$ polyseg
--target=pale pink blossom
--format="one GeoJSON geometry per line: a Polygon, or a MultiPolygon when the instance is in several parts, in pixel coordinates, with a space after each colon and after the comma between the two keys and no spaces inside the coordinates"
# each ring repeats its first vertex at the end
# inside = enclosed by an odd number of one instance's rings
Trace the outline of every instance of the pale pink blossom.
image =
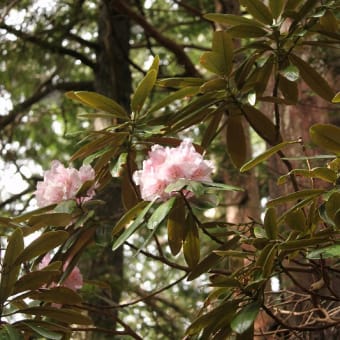
{"type": "MultiPolygon", "coordinates": [[[[52,204],[58,203],[64,200],[75,199],[77,193],[81,187],[86,181],[90,181],[95,179],[95,173],[93,168],[89,165],[82,166],[79,170],[72,168],[65,168],[63,164],[56,160],[51,163],[51,169],[44,173],[44,180],[37,183],[36,197],[38,206],[41,207],[52,204]]],[[[85,197],[80,198],[81,202],[92,198],[95,194],[94,185],[87,192],[85,197]]]]}
{"type": "Polygon", "coordinates": [[[202,155],[196,151],[190,139],[186,139],[176,148],[165,147],[158,145],[153,145],[149,153],[149,158],[143,162],[143,166],[142,170],[136,171],[133,176],[134,181],[140,188],[142,198],[148,202],[154,199],[167,200],[172,194],[164,191],[168,185],[175,182],[180,179],[184,179],[205,182],[210,182],[213,169],[211,162],[203,159],[202,155]]]}
{"type": "MultiPolygon", "coordinates": [[[[49,287],[53,287],[60,286],[66,287],[74,291],[76,291],[82,288],[83,284],[83,278],[79,268],[75,266],[63,282],[59,285],[55,282],[52,282],[49,286],[49,287]]],[[[50,254],[46,254],[39,264],[37,269],[41,270],[43,269],[50,264],[51,259],[50,254]]],[[[66,262],[63,267],[64,272],[66,270],[69,264],[70,263],[66,262]]]]}

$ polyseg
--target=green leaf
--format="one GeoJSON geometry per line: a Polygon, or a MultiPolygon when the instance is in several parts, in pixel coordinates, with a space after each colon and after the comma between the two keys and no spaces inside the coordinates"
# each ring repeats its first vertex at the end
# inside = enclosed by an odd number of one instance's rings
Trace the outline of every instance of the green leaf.
{"type": "Polygon", "coordinates": [[[227,74],[228,72],[226,66],[225,60],[224,60],[223,56],[215,52],[205,52],[201,55],[200,60],[200,64],[206,68],[208,70],[214,73],[222,76],[227,74]]]}
{"type": "Polygon", "coordinates": [[[205,81],[203,79],[191,77],[178,77],[174,78],[169,78],[161,79],[157,81],[157,85],[163,87],[167,87],[180,88],[201,86],[205,81]]]}
{"type": "Polygon", "coordinates": [[[298,98],[298,85],[296,82],[288,80],[287,78],[280,75],[279,76],[279,88],[285,99],[291,103],[294,104],[297,102],[298,98]]]}
{"type": "Polygon", "coordinates": [[[131,107],[133,111],[133,112],[138,113],[140,112],[143,106],[146,99],[150,93],[156,82],[157,76],[157,72],[153,69],[151,69],[142,80],[136,89],[134,94],[131,100],[131,107]]]}
{"type": "Polygon", "coordinates": [[[18,254],[23,251],[24,247],[23,233],[21,229],[17,228],[13,232],[9,237],[7,246],[5,254],[3,259],[2,266],[0,289],[0,303],[2,304],[10,295],[13,289],[14,284],[16,281],[19,274],[20,268],[20,263],[17,263],[18,254]]]}
{"type": "Polygon", "coordinates": [[[137,203],[134,207],[127,211],[119,220],[114,227],[112,231],[112,236],[116,235],[127,226],[130,222],[136,218],[139,214],[148,204],[148,202],[144,201],[142,201],[137,203]]]}
{"type": "Polygon", "coordinates": [[[182,88],[181,89],[173,93],[161,100],[151,107],[148,111],[150,113],[158,110],[172,103],[176,100],[181,99],[185,97],[190,96],[190,97],[196,95],[199,91],[199,86],[190,86],[182,88]]]}
{"type": "Polygon", "coordinates": [[[203,186],[207,187],[213,190],[217,190],[234,191],[244,191],[244,189],[242,188],[231,185],[226,184],[222,183],[214,182],[200,182],[203,186]]]}
{"type": "Polygon", "coordinates": [[[339,225],[337,225],[336,217],[340,210],[340,192],[338,191],[336,191],[332,193],[325,204],[325,211],[327,216],[333,223],[336,227],[340,227],[339,225]]]}
{"type": "Polygon", "coordinates": [[[257,0],[240,0],[240,3],[245,6],[250,14],[257,20],[267,25],[271,25],[273,21],[273,19],[272,15],[270,11],[261,1],[257,0]]]}
{"type": "Polygon", "coordinates": [[[334,125],[328,124],[314,124],[310,129],[310,135],[313,142],[319,146],[320,146],[328,151],[332,152],[336,154],[340,154],[340,128],[334,125]]]}
{"type": "Polygon", "coordinates": [[[200,244],[198,230],[196,224],[196,223],[191,215],[189,215],[186,221],[186,233],[183,245],[183,251],[185,260],[188,265],[190,269],[194,268],[199,261],[200,255],[200,244]]]}
{"type": "Polygon", "coordinates": [[[32,216],[29,220],[28,223],[33,226],[36,227],[54,226],[57,227],[64,227],[70,224],[74,218],[71,214],[67,213],[55,212],[50,212],[52,213],[47,213],[39,215],[32,216]]]}
{"type": "Polygon", "coordinates": [[[322,189],[305,189],[307,190],[303,190],[279,197],[275,199],[268,201],[267,206],[268,207],[273,207],[277,205],[295,200],[310,198],[316,197],[322,195],[326,191],[322,189]]]}
{"type": "Polygon", "coordinates": [[[276,128],[272,121],[264,114],[260,111],[254,107],[249,105],[245,105],[241,108],[248,122],[251,126],[257,133],[259,136],[272,145],[276,143],[281,140],[280,134],[277,134],[276,128]]]}
{"type": "Polygon", "coordinates": [[[311,246],[318,246],[322,244],[323,242],[327,242],[328,240],[329,239],[321,238],[312,238],[310,239],[303,239],[293,240],[287,241],[281,244],[280,247],[283,250],[291,250],[289,251],[296,250],[301,250],[305,248],[307,248],[311,246]]]}
{"type": "Polygon", "coordinates": [[[233,55],[233,43],[231,37],[227,32],[223,31],[216,31],[213,33],[212,50],[215,54],[216,53],[221,56],[222,63],[223,67],[222,68],[226,71],[222,74],[226,76],[230,75],[232,69],[233,55]]]}
{"type": "Polygon", "coordinates": [[[203,93],[212,92],[226,89],[227,85],[225,79],[220,78],[217,78],[209,80],[202,85],[200,87],[200,92],[203,93]]]}
{"type": "Polygon", "coordinates": [[[259,303],[257,301],[247,305],[238,312],[234,319],[232,320],[230,325],[233,331],[234,331],[239,334],[243,333],[253,325],[256,318],[258,314],[260,307],[259,303]]]}
{"type": "Polygon", "coordinates": [[[284,69],[280,71],[280,74],[285,78],[291,82],[294,82],[298,80],[300,75],[299,70],[296,66],[290,64],[289,66],[284,69]]]}
{"type": "Polygon", "coordinates": [[[144,221],[144,219],[146,215],[154,203],[156,199],[152,200],[154,201],[149,202],[145,208],[137,215],[137,217],[131,225],[119,236],[117,240],[114,241],[112,248],[113,251],[120,247],[140,226],[144,221]]]}
{"type": "Polygon", "coordinates": [[[266,210],[266,211],[264,219],[264,228],[266,232],[267,237],[272,240],[276,240],[278,235],[278,228],[276,214],[276,210],[273,208],[271,207],[266,210]]]}
{"type": "Polygon", "coordinates": [[[306,218],[304,213],[303,213],[302,209],[295,209],[286,214],[285,219],[286,222],[289,227],[294,230],[300,232],[304,232],[306,229],[307,224],[306,223],[306,218]]]}
{"type": "Polygon", "coordinates": [[[54,287],[46,289],[41,289],[30,293],[29,296],[31,299],[60,304],[66,304],[70,305],[82,303],[82,299],[79,294],[78,294],[71,289],[66,287],[60,286],[58,287],[54,287]]]}
{"type": "Polygon", "coordinates": [[[277,19],[281,14],[284,8],[286,0],[269,0],[269,6],[274,18],[277,19]]]}
{"type": "Polygon", "coordinates": [[[60,340],[62,339],[64,335],[53,331],[49,330],[37,325],[33,325],[35,324],[31,322],[25,322],[19,323],[29,328],[35,332],[37,334],[44,337],[46,339],[56,340],[60,340]]]}
{"type": "Polygon", "coordinates": [[[185,205],[181,198],[177,198],[172,208],[169,213],[167,223],[168,239],[170,250],[173,255],[177,255],[181,249],[184,238],[184,231],[186,223],[185,222],[185,205]]]}
{"type": "Polygon", "coordinates": [[[87,325],[92,324],[92,320],[87,316],[80,313],[74,310],[63,308],[62,309],[44,306],[45,307],[33,307],[19,310],[21,314],[22,313],[32,315],[41,316],[54,319],[54,320],[62,322],[69,324],[76,324],[87,325]]]}
{"type": "Polygon", "coordinates": [[[289,58],[292,63],[298,68],[301,76],[308,86],[317,94],[321,97],[328,101],[331,101],[334,95],[334,92],[324,78],[313,68],[306,62],[294,54],[290,54],[289,58]]]}
{"type": "Polygon", "coordinates": [[[155,229],[166,217],[169,213],[173,206],[175,201],[175,197],[173,197],[168,200],[160,205],[153,213],[149,219],[147,225],[148,229],[155,229]]]}
{"type": "Polygon", "coordinates": [[[227,32],[233,37],[238,38],[258,38],[266,36],[268,33],[266,30],[260,27],[253,25],[247,25],[241,24],[243,25],[239,25],[231,27],[227,32]]]}
{"type": "Polygon", "coordinates": [[[247,147],[246,138],[243,125],[242,124],[242,116],[231,116],[228,118],[227,131],[226,129],[227,137],[226,139],[227,143],[227,150],[230,157],[235,167],[240,168],[244,163],[246,159],[247,153],[247,147]]]}
{"type": "Polygon", "coordinates": [[[308,259],[319,259],[322,257],[323,259],[327,258],[331,258],[334,257],[339,258],[340,256],[340,244],[335,244],[323,248],[314,250],[308,253],[307,256],[308,259]]]}
{"type": "Polygon", "coordinates": [[[340,103],[340,92],[338,92],[334,97],[332,100],[333,103],[340,103]]]}
{"type": "Polygon", "coordinates": [[[0,339],[3,340],[23,340],[24,338],[23,336],[16,328],[9,324],[4,324],[0,327],[2,327],[2,329],[0,332],[0,339]]]}
{"type": "Polygon", "coordinates": [[[264,162],[266,160],[272,156],[280,150],[291,144],[298,143],[295,141],[287,141],[280,143],[267,150],[263,153],[251,160],[246,163],[241,167],[240,172],[244,172],[249,170],[260,163],[264,162]]]}
{"type": "Polygon", "coordinates": [[[52,231],[50,232],[45,232],[24,249],[19,254],[15,262],[17,264],[19,264],[46,253],[60,245],[66,241],[69,237],[69,233],[65,231],[52,231]]]}
{"type": "Polygon", "coordinates": [[[268,243],[262,250],[257,258],[256,265],[258,269],[259,277],[262,278],[267,278],[271,276],[273,271],[274,261],[277,255],[277,245],[272,243],[268,243]]]}
{"type": "Polygon", "coordinates": [[[76,100],[95,109],[104,111],[109,113],[118,118],[128,120],[128,115],[124,108],[112,99],[102,95],[98,93],[86,91],[72,91],[66,93],[66,96],[74,100],[76,100]]]}
{"type": "Polygon", "coordinates": [[[16,281],[14,285],[14,289],[13,293],[17,294],[18,293],[29,290],[33,290],[38,289],[42,287],[47,284],[49,284],[59,276],[61,272],[58,270],[47,270],[43,269],[45,270],[41,270],[28,273],[21,277],[20,279],[16,281]]]}
{"type": "Polygon", "coordinates": [[[252,26],[253,25],[262,27],[261,26],[263,25],[258,22],[252,19],[247,18],[242,16],[230,14],[213,13],[209,13],[204,15],[203,16],[203,17],[211,21],[213,21],[220,24],[230,25],[234,26],[235,25],[248,25],[252,26]]]}

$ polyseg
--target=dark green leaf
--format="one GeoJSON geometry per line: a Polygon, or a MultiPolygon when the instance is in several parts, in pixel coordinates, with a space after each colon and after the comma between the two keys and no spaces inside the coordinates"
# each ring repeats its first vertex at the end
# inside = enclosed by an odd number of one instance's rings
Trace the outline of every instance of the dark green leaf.
{"type": "Polygon", "coordinates": [[[222,24],[235,26],[233,25],[242,25],[259,26],[261,27],[263,25],[258,22],[252,19],[247,18],[242,16],[230,14],[214,13],[209,13],[204,15],[204,18],[222,24]]]}
{"type": "Polygon", "coordinates": [[[200,255],[200,244],[198,230],[196,224],[196,223],[191,215],[189,215],[186,221],[186,232],[184,241],[183,246],[183,251],[186,262],[191,269],[194,268],[199,261],[200,255]]]}
{"type": "Polygon", "coordinates": [[[330,246],[319,249],[314,250],[312,251],[307,254],[307,258],[312,259],[319,259],[322,257],[323,259],[328,258],[337,257],[335,258],[340,258],[340,244],[335,244],[330,246]]]}
{"type": "Polygon", "coordinates": [[[232,320],[230,325],[233,331],[234,331],[239,334],[243,333],[253,325],[260,308],[260,304],[256,301],[247,305],[238,312],[234,319],[232,320]]]}
{"type": "Polygon", "coordinates": [[[247,148],[246,137],[244,132],[244,128],[242,124],[242,116],[230,116],[228,119],[228,123],[226,133],[227,131],[227,137],[226,139],[227,143],[227,147],[228,153],[235,167],[240,168],[244,163],[246,159],[247,153],[247,148]]]}
{"type": "Polygon", "coordinates": [[[264,219],[264,228],[266,232],[267,237],[272,240],[276,240],[278,235],[278,227],[276,215],[276,210],[273,208],[271,207],[266,210],[266,211],[264,219]]]}
{"type": "Polygon", "coordinates": [[[269,0],[269,6],[273,15],[273,16],[276,20],[281,14],[284,8],[286,0],[269,0]]]}
{"type": "Polygon", "coordinates": [[[46,339],[56,340],[60,340],[63,338],[63,334],[58,333],[44,328],[35,324],[31,322],[21,322],[22,325],[26,326],[32,330],[37,334],[44,337],[46,339]]]}
{"type": "Polygon", "coordinates": [[[334,92],[324,78],[313,68],[306,62],[297,56],[292,53],[289,57],[291,62],[298,68],[301,76],[308,86],[316,93],[321,97],[328,101],[331,101],[334,95],[334,92]]]}
{"type": "Polygon", "coordinates": [[[321,195],[326,191],[322,189],[305,189],[307,190],[303,190],[279,197],[275,199],[271,200],[267,203],[267,207],[272,207],[277,205],[295,200],[316,197],[321,195]]]}
{"type": "Polygon", "coordinates": [[[157,227],[166,217],[169,213],[173,206],[175,201],[175,197],[173,197],[168,200],[160,205],[153,213],[149,219],[147,225],[148,228],[151,229],[157,228],[157,227]]]}
{"type": "Polygon", "coordinates": [[[269,33],[264,29],[255,25],[249,25],[244,24],[240,25],[234,26],[229,29],[228,28],[228,32],[232,37],[243,38],[257,38],[266,36],[269,33]]]}
{"type": "Polygon", "coordinates": [[[336,154],[340,154],[340,128],[334,125],[328,124],[314,124],[310,129],[310,135],[313,142],[318,145],[322,147],[328,151],[333,152],[336,154]]]}
{"type": "Polygon", "coordinates": [[[257,20],[267,25],[271,25],[273,21],[273,18],[271,13],[269,9],[259,0],[240,0],[240,3],[245,6],[250,14],[257,20]]]}
{"type": "Polygon", "coordinates": [[[295,209],[286,214],[285,219],[286,222],[290,228],[299,232],[301,232],[305,231],[306,227],[306,218],[302,210],[303,209],[295,209]]]}

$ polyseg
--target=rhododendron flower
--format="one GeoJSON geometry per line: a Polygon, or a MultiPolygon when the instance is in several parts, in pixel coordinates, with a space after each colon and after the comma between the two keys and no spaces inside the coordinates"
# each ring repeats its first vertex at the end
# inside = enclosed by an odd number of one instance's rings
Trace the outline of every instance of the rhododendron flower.
{"type": "MultiPolygon", "coordinates": [[[[82,288],[83,284],[83,278],[79,268],[75,266],[64,281],[60,284],[60,286],[66,287],[74,291],[75,291],[82,288]]],[[[51,259],[49,254],[46,254],[38,266],[39,270],[43,269],[44,268],[49,264],[51,259]]],[[[48,286],[51,287],[55,287],[58,285],[54,282],[53,282],[48,286]]],[[[66,270],[68,266],[68,262],[66,262],[63,267],[63,270],[66,270]]]]}
{"type": "MultiPolygon", "coordinates": [[[[63,200],[74,199],[81,186],[87,181],[95,180],[95,173],[93,168],[89,165],[82,166],[79,170],[72,168],[65,168],[63,164],[56,160],[52,162],[50,170],[45,172],[44,176],[44,180],[37,183],[36,197],[38,206],[40,207],[61,202],[63,200]]],[[[89,200],[95,195],[94,185],[87,192],[85,197],[80,198],[81,201],[89,200]]]]}
{"type": "Polygon", "coordinates": [[[140,188],[142,198],[147,201],[151,201],[156,198],[163,200],[169,199],[171,193],[164,192],[168,185],[175,182],[180,179],[184,179],[205,182],[211,182],[211,175],[213,167],[211,162],[203,159],[202,155],[196,151],[190,139],[186,139],[176,148],[165,147],[158,145],[153,145],[149,154],[149,158],[143,162],[143,169],[135,172],[133,176],[134,181],[140,188]]]}

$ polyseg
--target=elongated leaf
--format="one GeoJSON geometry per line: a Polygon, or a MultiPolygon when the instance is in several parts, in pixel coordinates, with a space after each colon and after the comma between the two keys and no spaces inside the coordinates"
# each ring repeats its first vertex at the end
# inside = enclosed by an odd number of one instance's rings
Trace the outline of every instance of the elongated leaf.
{"type": "Polygon", "coordinates": [[[314,124],[310,129],[310,135],[313,142],[318,145],[322,147],[328,151],[333,152],[336,154],[340,154],[340,128],[334,125],[328,124],[314,124]]]}
{"type": "Polygon", "coordinates": [[[247,18],[242,16],[230,14],[213,13],[209,13],[204,15],[204,18],[220,24],[235,26],[236,25],[244,25],[257,26],[262,27],[263,25],[255,20],[247,18]]]}
{"type": "Polygon", "coordinates": [[[281,136],[277,133],[276,128],[272,121],[265,115],[260,111],[254,107],[249,105],[244,105],[242,108],[245,116],[247,120],[253,129],[257,132],[259,136],[272,145],[280,141],[281,141],[281,136]]]}
{"type": "Polygon", "coordinates": [[[95,109],[110,113],[112,115],[122,119],[128,119],[128,115],[124,108],[112,99],[102,95],[98,93],[86,91],[72,91],[66,93],[66,96],[72,99],[77,100],[84,104],[89,106],[95,109]]]}
{"type": "Polygon", "coordinates": [[[214,78],[216,79],[212,79],[204,83],[204,84],[200,86],[200,92],[204,93],[222,90],[225,89],[226,89],[227,84],[225,80],[221,78],[214,78]]]}
{"type": "Polygon", "coordinates": [[[301,232],[305,231],[306,227],[306,218],[302,210],[303,209],[297,209],[293,210],[287,214],[286,213],[285,220],[286,222],[290,228],[299,232],[301,232]]]}
{"type": "Polygon", "coordinates": [[[148,112],[153,112],[158,110],[172,103],[176,100],[184,98],[184,97],[196,95],[199,91],[199,86],[189,86],[187,87],[181,88],[181,89],[171,94],[158,102],[153,106],[151,108],[148,112]]]}
{"type": "Polygon", "coordinates": [[[186,232],[185,239],[183,245],[183,251],[186,262],[191,269],[194,268],[199,261],[200,255],[200,244],[198,230],[196,224],[191,215],[189,215],[187,220],[186,223],[186,232]]]}
{"type": "Polygon", "coordinates": [[[214,52],[205,52],[201,55],[200,60],[200,64],[206,68],[208,70],[218,75],[222,76],[228,74],[228,70],[227,70],[225,61],[223,57],[223,56],[218,53],[214,52]]]}
{"type": "Polygon", "coordinates": [[[119,236],[117,240],[114,241],[112,248],[113,251],[120,247],[140,226],[144,221],[144,219],[146,215],[154,203],[156,201],[154,200],[150,202],[147,205],[140,213],[131,225],[119,236]]]}
{"type": "Polygon", "coordinates": [[[269,6],[273,15],[273,16],[276,20],[281,14],[284,8],[286,1],[287,0],[269,0],[269,6]]]}
{"type": "Polygon", "coordinates": [[[230,116],[228,119],[228,123],[226,133],[227,131],[227,149],[233,164],[239,169],[244,163],[246,159],[247,153],[247,147],[246,138],[243,125],[242,124],[242,116],[230,116]]]}
{"type": "Polygon", "coordinates": [[[296,82],[290,81],[286,78],[280,75],[279,76],[279,88],[285,99],[291,103],[294,104],[297,102],[298,98],[298,86],[296,82]]]}
{"type": "Polygon", "coordinates": [[[305,199],[315,197],[322,195],[325,191],[326,190],[320,189],[305,189],[307,190],[303,190],[279,197],[275,199],[271,200],[267,203],[267,207],[273,207],[280,204],[300,199],[305,199]]]}
{"type": "Polygon", "coordinates": [[[276,240],[278,235],[278,227],[276,215],[276,210],[273,208],[271,207],[266,210],[266,211],[264,219],[264,226],[266,233],[267,237],[272,240],[276,240]]]}
{"type": "Polygon", "coordinates": [[[13,289],[14,283],[16,282],[20,269],[20,263],[16,263],[17,258],[19,253],[23,251],[24,247],[24,243],[22,231],[18,228],[9,236],[6,251],[3,260],[2,264],[2,268],[0,288],[0,303],[2,304],[8,297],[11,293],[13,289]]]}
{"type": "Polygon", "coordinates": [[[177,255],[182,248],[182,244],[184,240],[184,230],[186,225],[185,220],[185,209],[184,202],[178,198],[175,202],[171,210],[170,210],[167,222],[168,239],[170,250],[173,255],[177,255]]]}
{"type": "Polygon", "coordinates": [[[204,133],[201,144],[204,149],[207,149],[210,144],[215,137],[216,137],[218,128],[222,120],[223,115],[223,111],[218,111],[216,112],[215,112],[208,125],[207,128],[204,133]]]}
{"type": "Polygon", "coordinates": [[[298,143],[295,141],[286,141],[279,144],[278,144],[271,148],[267,150],[263,153],[251,160],[246,163],[241,167],[240,172],[244,172],[249,170],[260,163],[262,163],[280,150],[291,144],[298,143]]]}
{"type": "Polygon", "coordinates": [[[29,308],[20,310],[20,312],[25,314],[41,316],[51,318],[58,321],[64,322],[68,324],[75,324],[88,325],[92,323],[92,321],[89,317],[82,314],[74,310],[64,308],[60,309],[51,307],[33,307],[29,308]]]}
{"type": "Polygon", "coordinates": [[[259,0],[240,0],[240,3],[245,6],[250,14],[258,21],[268,25],[271,25],[273,21],[273,18],[271,13],[269,9],[259,0]]]}
{"type": "Polygon", "coordinates": [[[13,293],[17,294],[18,293],[29,290],[33,290],[38,289],[42,287],[47,284],[49,284],[60,275],[61,272],[58,270],[48,270],[44,269],[46,270],[42,270],[31,272],[23,276],[17,281],[15,282],[14,289],[13,293]]]}
{"type": "Polygon", "coordinates": [[[237,313],[236,317],[232,320],[230,325],[233,331],[234,331],[239,334],[243,333],[252,326],[258,314],[260,307],[259,303],[256,301],[252,303],[251,303],[244,307],[241,311],[237,313]]]}
{"type": "Polygon", "coordinates": [[[1,326],[2,328],[2,330],[0,332],[0,339],[3,340],[23,340],[24,338],[23,336],[16,328],[9,324],[5,324],[1,326]]]}
{"type": "Polygon", "coordinates": [[[337,258],[340,258],[340,244],[335,244],[330,246],[315,250],[312,251],[307,254],[307,258],[312,259],[320,259],[322,255],[322,259],[335,257],[337,258]]]}
{"type": "Polygon", "coordinates": [[[131,221],[135,219],[138,215],[148,204],[149,203],[145,201],[141,201],[136,205],[124,214],[116,224],[114,227],[112,231],[112,236],[113,236],[117,234],[127,226],[131,221]]]}
{"type": "Polygon", "coordinates": [[[266,30],[260,27],[253,25],[246,25],[242,24],[242,25],[233,26],[232,28],[228,29],[228,33],[233,37],[240,38],[257,38],[266,36],[268,33],[266,30]]]}
{"type": "Polygon", "coordinates": [[[155,84],[157,76],[157,72],[153,69],[151,69],[142,80],[135,91],[135,92],[131,100],[131,106],[132,110],[136,113],[140,112],[143,106],[146,99],[150,93],[155,84]]]}
{"type": "Polygon", "coordinates": [[[338,92],[334,97],[332,100],[333,103],[340,103],[340,92],[338,92]]]}
{"type": "Polygon", "coordinates": [[[317,94],[321,97],[330,102],[334,96],[334,92],[333,91],[325,79],[313,68],[306,62],[297,56],[292,53],[289,57],[290,61],[298,68],[301,76],[308,86],[317,94]]]}
{"type": "Polygon", "coordinates": [[[57,227],[60,226],[66,226],[70,224],[74,218],[71,214],[67,213],[55,212],[57,213],[47,213],[39,215],[32,216],[29,220],[28,223],[33,226],[38,227],[53,226],[57,227]]]}
{"type": "Polygon", "coordinates": [[[74,304],[78,304],[82,302],[81,296],[72,290],[72,289],[65,287],[59,286],[61,287],[55,287],[47,289],[41,289],[34,292],[30,293],[29,297],[32,299],[60,304],[66,304],[70,305],[74,304]]]}
{"type": "Polygon", "coordinates": [[[174,78],[167,78],[158,80],[156,84],[159,86],[164,87],[182,88],[186,87],[197,86],[201,86],[204,82],[204,80],[199,78],[189,77],[178,77],[174,78]]]}
{"type": "Polygon", "coordinates": [[[231,37],[227,32],[223,31],[215,31],[213,34],[212,51],[216,53],[221,56],[222,61],[224,64],[223,69],[225,69],[225,71],[224,75],[228,76],[231,72],[232,68],[233,54],[233,43],[231,37]]]}
{"type": "Polygon", "coordinates": [[[151,229],[157,228],[157,227],[166,217],[169,213],[173,206],[175,201],[175,197],[173,197],[168,200],[160,205],[153,213],[149,219],[147,225],[148,228],[151,229]]]}
{"type": "Polygon", "coordinates": [[[65,242],[70,234],[65,231],[53,231],[44,233],[36,239],[21,252],[18,256],[15,262],[17,264],[24,263],[22,262],[28,261],[40,255],[44,254],[65,242]]]}
{"type": "Polygon", "coordinates": [[[322,244],[323,242],[327,242],[328,240],[329,239],[321,238],[313,238],[309,239],[302,239],[286,241],[280,245],[280,248],[284,250],[297,250],[307,248],[311,246],[318,246],[322,244]]]}
{"type": "Polygon", "coordinates": [[[29,328],[35,332],[37,334],[44,337],[46,339],[57,340],[61,340],[64,336],[63,334],[59,333],[46,329],[31,322],[21,322],[21,324],[29,328]]]}

